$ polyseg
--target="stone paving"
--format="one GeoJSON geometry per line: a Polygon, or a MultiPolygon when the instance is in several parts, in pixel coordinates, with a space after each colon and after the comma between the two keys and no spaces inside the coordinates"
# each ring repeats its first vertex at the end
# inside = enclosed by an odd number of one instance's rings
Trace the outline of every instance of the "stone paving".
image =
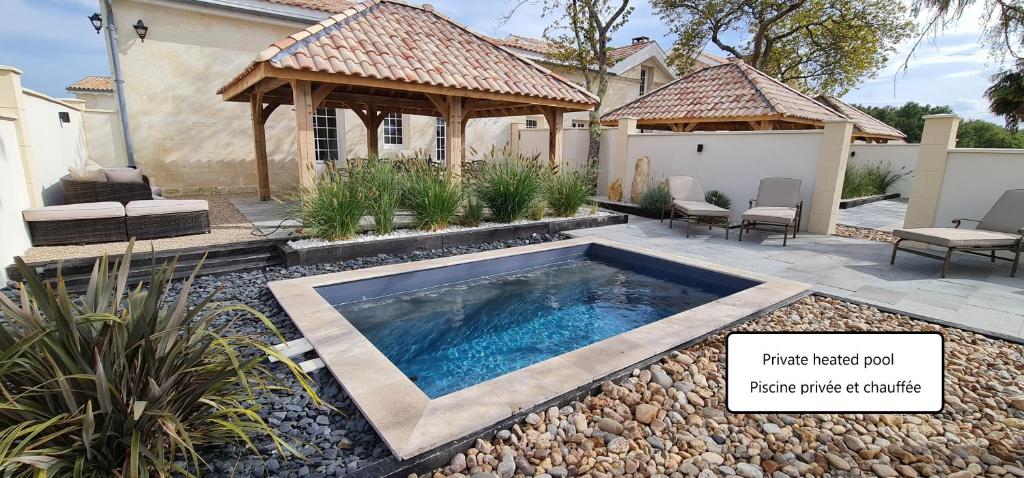
{"type": "Polygon", "coordinates": [[[908,200],[904,199],[896,199],[876,202],[838,211],[837,223],[880,230],[890,232],[895,228],[899,228],[903,226],[908,200]]]}
{"type": "Polygon", "coordinates": [[[894,266],[889,264],[891,244],[851,238],[801,233],[783,248],[781,234],[756,231],[745,234],[743,242],[738,242],[734,233],[727,242],[722,230],[693,227],[690,238],[685,238],[683,226],[669,230],[667,222],[631,216],[627,224],[567,232],[574,237],[597,236],[625,243],[632,243],[726,265],[811,284],[816,291],[922,316],[1024,339],[1024,273],[1015,278],[1009,277],[1009,262],[999,261],[994,264],[984,259],[960,254],[954,255],[948,278],[940,279],[941,261],[900,252],[894,266]]]}

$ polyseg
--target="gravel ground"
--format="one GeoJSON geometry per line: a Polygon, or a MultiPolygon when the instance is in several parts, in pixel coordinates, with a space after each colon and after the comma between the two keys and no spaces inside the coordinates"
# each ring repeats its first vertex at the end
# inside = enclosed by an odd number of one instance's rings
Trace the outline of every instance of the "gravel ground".
{"type": "Polygon", "coordinates": [[[869,228],[849,225],[837,224],[836,227],[835,235],[854,238],[865,239],[883,242],[894,242],[894,238],[890,232],[869,228]]]}
{"type": "MultiPolygon", "coordinates": [[[[210,234],[201,234],[160,239],[140,241],[136,243],[135,250],[141,251],[174,249],[250,241],[262,239],[263,235],[252,235],[253,225],[231,204],[230,199],[240,196],[222,195],[176,197],[172,199],[201,199],[209,201],[211,230],[210,234]]],[[[28,262],[48,261],[83,257],[92,257],[107,254],[117,254],[124,253],[127,242],[61,246],[30,247],[22,257],[28,262]]]]}
{"type": "Polygon", "coordinates": [[[811,296],[738,328],[742,330],[771,331],[818,330],[939,330],[946,338],[946,404],[944,412],[934,415],[809,414],[801,415],[730,414],[724,410],[724,332],[676,353],[618,383],[604,382],[598,395],[529,416],[509,430],[500,430],[492,441],[478,440],[475,446],[453,457],[449,466],[422,476],[487,478],[588,476],[593,477],[696,477],[735,476],[755,478],[866,476],[1024,477],[1024,346],[950,328],[946,328],[829,298],[811,296]]]}

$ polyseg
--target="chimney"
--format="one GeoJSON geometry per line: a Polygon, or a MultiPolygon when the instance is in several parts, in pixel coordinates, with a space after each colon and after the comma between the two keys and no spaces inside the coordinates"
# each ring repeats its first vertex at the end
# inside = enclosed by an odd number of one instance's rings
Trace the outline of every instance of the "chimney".
{"type": "Polygon", "coordinates": [[[632,38],[632,44],[637,44],[646,43],[650,41],[649,37],[645,36],[640,36],[632,38]]]}

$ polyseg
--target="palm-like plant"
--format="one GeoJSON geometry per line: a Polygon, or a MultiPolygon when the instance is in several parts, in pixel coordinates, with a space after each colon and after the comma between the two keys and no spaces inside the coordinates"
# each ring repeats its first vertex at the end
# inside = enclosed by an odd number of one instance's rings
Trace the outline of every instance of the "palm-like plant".
{"type": "Polygon", "coordinates": [[[1015,70],[1002,71],[992,76],[992,85],[985,90],[985,95],[989,102],[990,111],[995,114],[1004,117],[1005,128],[1016,133],[1021,119],[1024,118],[1024,61],[1019,61],[1015,70]]]}
{"type": "Polygon", "coordinates": [[[202,446],[229,442],[246,446],[258,454],[251,437],[267,434],[280,451],[302,456],[297,449],[271,429],[257,413],[256,393],[270,390],[272,374],[261,365],[269,355],[281,360],[318,405],[322,403],[311,387],[309,377],[293,362],[256,337],[228,334],[232,321],[216,326],[214,321],[228,313],[249,314],[281,338],[269,319],[245,305],[214,305],[211,294],[189,308],[190,291],[196,272],[184,282],[176,298],[169,295],[175,260],[152,269],[148,288],[126,289],[132,247],[130,243],[123,262],[114,261],[112,268],[105,257],[96,262],[85,297],[71,297],[59,275],[55,288],[42,282],[19,258],[16,265],[27,281],[22,285],[19,304],[0,294],[3,322],[0,326],[0,472],[5,476],[141,477],[150,476],[198,476],[204,465],[196,450],[202,446]]]}

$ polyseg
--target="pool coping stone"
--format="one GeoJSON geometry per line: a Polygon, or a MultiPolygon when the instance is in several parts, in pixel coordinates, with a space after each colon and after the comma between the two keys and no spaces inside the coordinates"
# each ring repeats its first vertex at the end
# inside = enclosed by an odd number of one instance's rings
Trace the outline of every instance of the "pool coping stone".
{"type": "Polygon", "coordinates": [[[653,249],[624,244],[601,238],[585,237],[540,244],[271,282],[268,286],[282,307],[314,348],[327,367],[397,458],[404,460],[484,429],[496,423],[649,358],[654,357],[795,297],[806,294],[810,285],[710,263],[653,249]],[[430,399],[327,301],[316,291],[317,287],[390,275],[589,244],[597,244],[643,254],[664,260],[758,281],[759,285],[645,325],[435,399],[430,399]]]}

